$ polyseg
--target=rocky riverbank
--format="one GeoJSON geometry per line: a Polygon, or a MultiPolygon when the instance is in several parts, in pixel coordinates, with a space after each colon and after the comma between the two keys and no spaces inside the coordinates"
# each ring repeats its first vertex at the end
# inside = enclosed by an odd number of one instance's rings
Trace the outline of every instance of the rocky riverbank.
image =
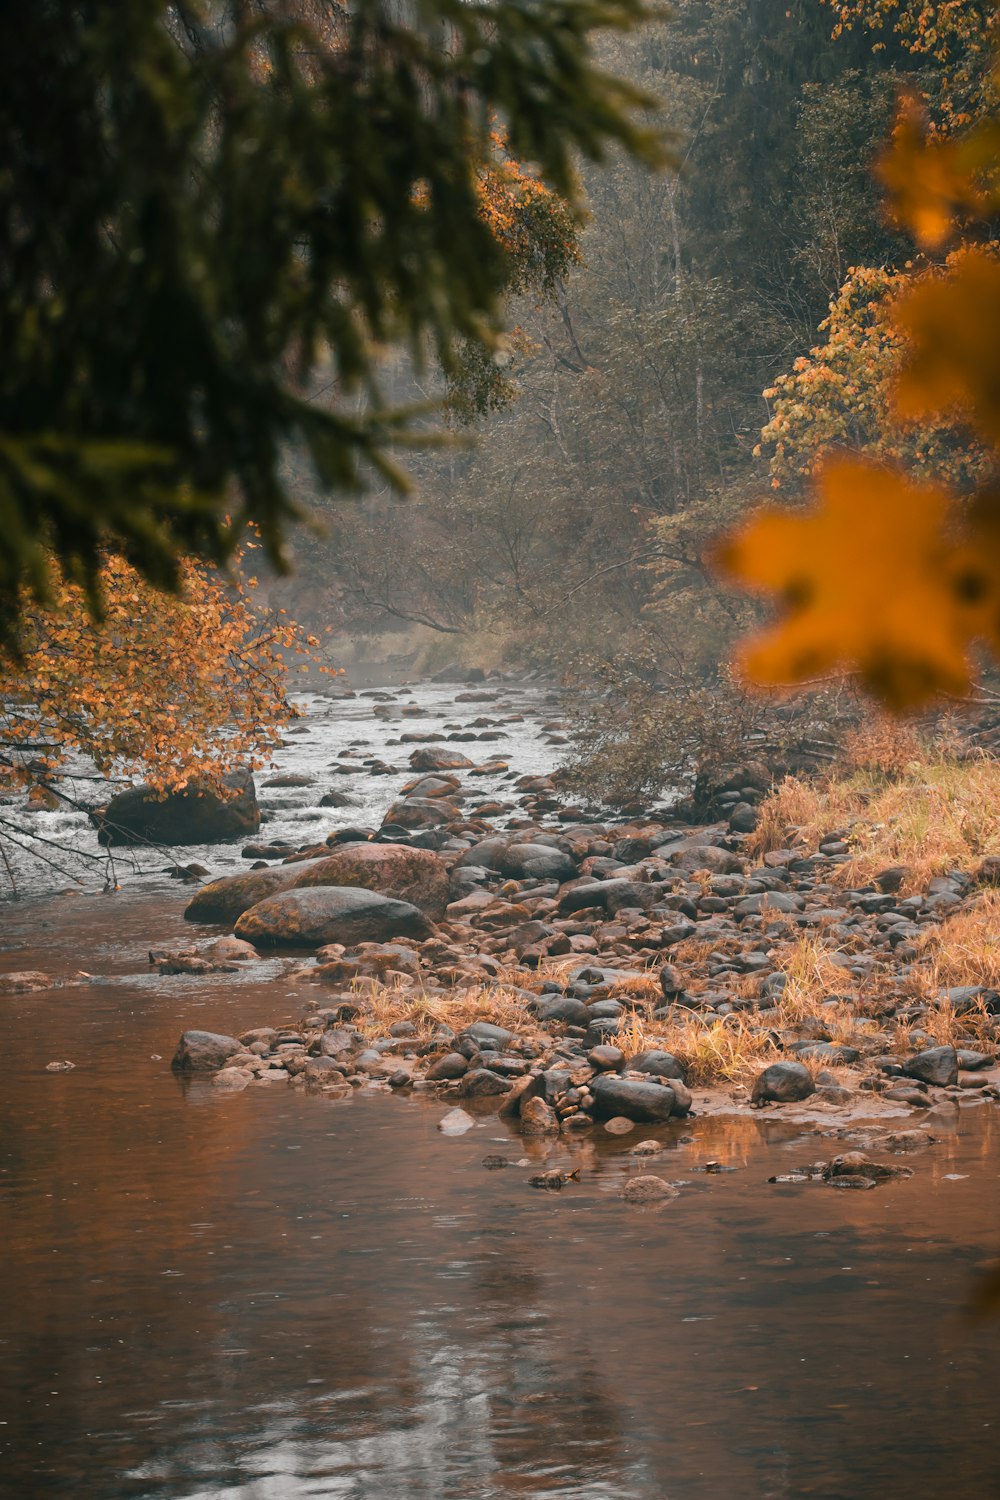
{"type": "Polygon", "coordinates": [[[718,821],[696,827],[657,816],[613,823],[564,804],[552,779],[526,776],[511,783],[516,799],[462,812],[471,787],[442,751],[439,766],[409,783],[378,829],[344,828],[301,850],[249,846],[271,859],[198,890],[185,913],[193,922],[214,924],[213,937],[150,956],[163,973],[213,972],[288,952],[288,975],[302,999],[301,1014],[231,1037],[186,1032],[173,1062],[180,1072],[209,1072],[220,1090],[280,1083],[346,1096],[359,1087],[436,1092],[458,1106],[474,1100],[519,1120],[524,1135],[557,1135],[602,1127],[613,1132],[700,1112],[780,1108],[794,1118],[942,1115],[962,1104],[1000,1099],[997,1047],[1000,993],[984,984],[940,984],[939,943],[958,918],[991,916],[1000,861],[950,871],[909,892],[905,868],[885,868],[862,886],[849,884],[851,849],[845,829],[831,828],[810,842],[789,827],[787,846],[761,854],[753,826],[768,783],[764,767],[743,767],[714,794],[718,821]]]}

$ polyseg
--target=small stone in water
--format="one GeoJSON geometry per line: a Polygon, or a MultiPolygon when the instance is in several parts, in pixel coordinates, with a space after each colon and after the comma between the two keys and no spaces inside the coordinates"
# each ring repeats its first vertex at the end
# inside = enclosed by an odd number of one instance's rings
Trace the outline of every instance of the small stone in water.
{"type": "Polygon", "coordinates": [[[634,1178],[625,1185],[621,1196],[627,1202],[637,1204],[659,1204],[678,1196],[678,1190],[664,1179],[654,1175],[649,1175],[634,1178]]]}
{"type": "Polygon", "coordinates": [[[615,1116],[607,1121],[604,1125],[604,1130],[613,1135],[623,1135],[632,1131],[635,1127],[634,1122],[622,1116],[615,1116]]]}
{"type": "Polygon", "coordinates": [[[46,1071],[54,1073],[61,1073],[70,1071],[75,1068],[75,1064],[68,1060],[57,1061],[46,1064],[46,1071]]]}
{"type": "Polygon", "coordinates": [[[463,1134],[474,1126],[475,1121],[466,1111],[456,1107],[448,1112],[438,1123],[438,1128],[443,1134],[451,1136],[463,1134]]]}

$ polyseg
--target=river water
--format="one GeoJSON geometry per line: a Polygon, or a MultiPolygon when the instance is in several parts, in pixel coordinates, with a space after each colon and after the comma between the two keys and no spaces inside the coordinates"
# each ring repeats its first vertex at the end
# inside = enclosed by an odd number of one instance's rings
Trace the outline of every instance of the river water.
{"type": "MultiPolygon", "coordinates": [[[[445,1106],[430,1099],[358,1095],[344,1102],[264,1084],[234,1096],[171,1075],[168,1057],[185,1026],[235,1031],[298,1013],[280,962],[207,978],[149,976],[146,948],[192,935],[181,918],[187,892],[151,873],[115,895],[43,893],[4,908],[0,968],[92,975],[85,983],[2,1000],[7,1046],[0,1109],[0,1495],[215,1500],[757,1500],[1000,1495],[1000,1326],[963,1315],[976,1266],[1000,1245],[1000,1122],[991,1106],[933,1123],[938,1144],[908,1160],[915,1174],[864,1193],[766,1180],[841,1148],[779,1118],[688,1120],[654,1131],[667,1147],[652,1169],[683,1186],[660,1212],[628,1208],[619,1197],[637,1135],[527,1144],[492,1115],[455,1139],[437,1131],[445,1106]],[[527,1178],[541,1161],[581,1170],[560,1194],[533,1190],[527,1178]],[[487,1172],[488,1152],[532,1163],[487,1172]],[[736,1169],[716,1175],[698,1170],[711,1159],[736,1169]],[[73,1060],[73,1072],[46,1073],[53,1059],[73,1060]]],[[[316,717],[305,741],[327,758],[358,725],[316,717]]],[[[543,769],[538,727],[516,769],[543,769]]],[[[214,870],[240,851],[207,851],[214,870]]],[[[379,813],[392,791],[375,778],[379,813]]]]}

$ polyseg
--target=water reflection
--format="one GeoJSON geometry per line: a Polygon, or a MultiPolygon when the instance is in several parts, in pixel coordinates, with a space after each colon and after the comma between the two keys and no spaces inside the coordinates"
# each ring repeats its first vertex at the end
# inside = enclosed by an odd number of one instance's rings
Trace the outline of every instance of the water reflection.
{"type": "MultiPolygon", "coordinates": [[[[552,1164],[582,1165],[582,1181],[555,1195],[531,1190],[525,1170],[483,1171],[485,1153],[528,1154],[496,1119],[452,1140],[436,1132],[437,1106],[383,1098],[333,1103],[280,1087],[221,1099],[208,1085],[180,1086],[163,1063],[181,1025],[236,1029],[274,1015],[274,983],[144,989],[122,978],[55,997],[15,997],[7,1014],[10,1063],[0,1093],[0,1267],[5,1295],[0,1313],[0,1493],[106,1497],[399,1500],[663,1500],[936,1496],[958,1483],[970,1498],[1000,1493],[996,1432],[999,1355],[994,1327],[967,1329],[958,1316],[973,1265],[999,1241],[997,1116],[977,1109],[912,1164],[916,1175],[865,1194],[765,1183],[769,1174],[834,1152],[838,1143],[773,1121],[697,1121],[662,1132],[668,1150],[642,1167],[688,1185],[662,1213],[627,1211],[619,1197],[636,1136],[551,1146],[552,1164]],[[78,1070],[52,1078],[43,1063],[65,1054],[78,1070]],[[717,1177],[695,1170],[711,1158],[738,1169],[717,1177]]],[[[47,960],[73,966],[89,937],[85,902],[53,926],[47,960]]],[[[121,954],[151,937],[152,907],[115,906],[121,954]]],[[[170,919],[160,910],[152,936],[168,939],[170,919]]]]}

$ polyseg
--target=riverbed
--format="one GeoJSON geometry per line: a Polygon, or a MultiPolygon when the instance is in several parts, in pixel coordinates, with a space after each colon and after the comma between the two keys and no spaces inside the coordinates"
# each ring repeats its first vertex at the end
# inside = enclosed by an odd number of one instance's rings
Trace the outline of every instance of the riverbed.
{"type": "MultiPolygon", "coordinates": [[[[185,1027],[232,1032],[297,1016],[302,997],[283,982],[283,960],[209,977],[151,975],[147,947],[184,938],[187,890],[166,878],[157,856],[142,856],[145,873],[114,895],[57,883],[3,909],[0,969],[40,968],[73,984],[3,1000],[8,1053],[0,1097],[0,1494],[203,1500],[439,1500],[723,1500],[937,1496],[952,1489],[976,1500],[1000,1493],[1000,1344],[997,1326],[964,1315],[977,1267],[1000,1247],[1000,1124],[993,1106],[967,1107],[932,1123],[933,1144],[907,1161],[914,1173],[863,1193],[767,1180],[843,1147],[774,1110],[755,1119],[688,1119],[614,1138],[598,1128],[580,1141],[527,1141],[491,1113],[460,1137],[442,1136],[440,1101],[360,1092],[345,1100],[262,1083],[234,1096],[169,1072],[170,1054],[185,1027]],[[663,1143],[655,1168],[680,1188],[659,1210],[628,1207],[619,1194],[639,1167],[631,1149],[643,1134],[663,1143]],[[530,1186],[539,1166],[580,1171],[558,1194],[530,1186]],[[499,1154],[512,1165],[487,1171],[482,1159],[499,1154]],[[72,1061],[72,1071],[47,1073],[50,1061],[72,1061]]],[[[367,738],[377,754],[398,730],[352,699],[353,722],[327,703],[289,743],[280,771],[312,754],[326,766],[349,739],[367,738]]],[[[516,774],[552,767],[542,706],[501,746],[516,774]]],[[[404,778],[357,775],[351,817],[377,819],[404,778]]],[[[311,787],[266,829],[299,827],[302,841],[346,816],[313,807],[311,787]]],[[[239,847],[201,852],[214,873],[239,864],[239,847]]],[[[454,716],[454,688],[441,695],[441,726],[454,716]]]]}

